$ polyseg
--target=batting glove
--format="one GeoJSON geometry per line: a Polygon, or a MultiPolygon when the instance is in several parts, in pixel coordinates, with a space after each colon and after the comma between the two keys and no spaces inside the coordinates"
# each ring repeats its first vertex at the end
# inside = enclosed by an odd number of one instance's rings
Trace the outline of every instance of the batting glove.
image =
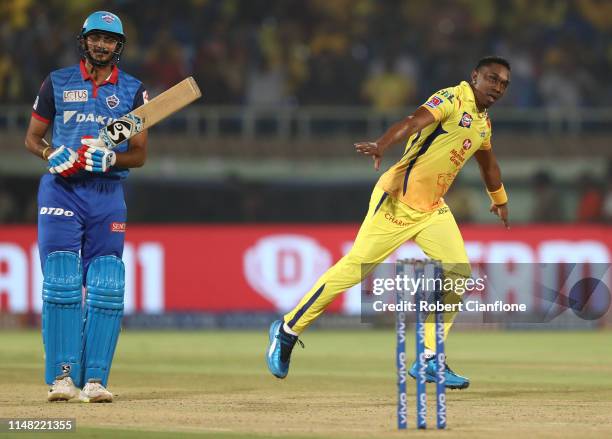
{"type": "Polygon", "coordinates": [[[116,156],[115,152],[103,146],[103,142],[97,138],[82,138],[82,145],[78,151],[78,159],[81,166],[87,171],[95,173],[104,173],[109,171],[111,167],[115,165],[116,161],[116,156]]]}
{"type": "Polygon", "coordinates": [[[62,145],[47,157],[49,164],[48,169],[51,174],[58,174],[64,177],[67,177],[74,174],[79,171],[81,167],[78,161],[78,154],[73,150],[62,145]]]}

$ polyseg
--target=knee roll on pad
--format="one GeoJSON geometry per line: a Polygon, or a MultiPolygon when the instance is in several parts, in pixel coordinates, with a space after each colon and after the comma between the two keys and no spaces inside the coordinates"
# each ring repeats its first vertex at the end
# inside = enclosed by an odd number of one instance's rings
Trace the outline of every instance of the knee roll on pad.
{"type": "Polygon", "coordinates": [[[51,384],[55,378],[61,375],[69,375],[78,386],[80,382],[81,370],[82,325],[82,270],[81,261],[77,253],[66,251],[59,251],[48,254],[43,269],[44,278],[42,296],[43,300],[42,315],[42,332],[45,351],[45,380],[47,384],[51,384]]]}
{"type": "Polygon", "coordinates": [[[102,385],[106,386],[111,365],[120,330],[121,321],[123,312],[125,281],[125,271],[123,262],[115,256],[102,256],[94,259],[89,266],[86,283],[87,290],[86,301],[86,314],[83,350],[83,384],[90,379],[102,380],[102,385]]]}

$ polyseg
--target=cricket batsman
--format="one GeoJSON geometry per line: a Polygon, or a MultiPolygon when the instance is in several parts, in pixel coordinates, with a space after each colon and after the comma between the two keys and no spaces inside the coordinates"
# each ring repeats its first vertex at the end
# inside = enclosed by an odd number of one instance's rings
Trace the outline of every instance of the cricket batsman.
{"type": "MultiPolygon", "coordinates": [[[[367,215],[361,226],[351,250],[322,276],[294,309],[270,325],[267,364],[271,373],[278,378],[284,378],[288,375],[291,352],[300,335],[327,307],[339,294],[357,284],[378,264],[382,262],[408,239],[414,241],[430,259],[441,261],[445,276],[456,279],[470,277],[471,271],[463,240],[452,213],[442,198],[465,163],[472,155],[476,157],[486,188],[492,202],[490,209],[508,227],[508,199],[501,178],[501,172],[491,146],[491,124],[486,110],[503,96],[510,82],[510,63],[503,58],[491,56],[481,59],[471,73],[470,81],[438,91],[412,114],[393,125],[375,142],[361,142],[354,145],[357,152],[373,157],[376,171],[386,151],[394,144],[407,141],[404,153],[399,161],[381,176],[372,192],[367,215]]],[[[436,382],[434,313],[430,314],[426,326],[426,338],[427,382],[436,382]]],[[[455,373],[446,366],[446,387],[460,389],[469,387],[469,379],[455,373]]],[[[461,302],[462,288],[460,292],[444,291],[444,301],[448,304],[461,302]]],[[[445,314],[445,339],[457,312],[445,314]]],[[[409,373],[416,378],[416,360],[409,373]]]]}
{"type": "Polygon", "coordinates": [[[113,13],[99,10],[87,17],[78,36],[78,47],[81,59],[78,64],[51,72],[44,81],[33,105],[33,110],[25,141],[26,149],[46,162],[49,171],[40,180],[38,195],[38,245],[44,281],[43,286],[42,332],[45,354],[45,380],[50,387],[47,401],[66,401],[77,397],[84,402],[112,402],[114,396],[106,387],[123,315],[125,278],[122,259],[127,215],[122,184],[129,174],[129,168],[142,167],[146,158],[147,134],[145,130],[112,150],[100,146],[98,131],[112,121],[140,106],[147,100],[147,92],[139,80],[117,68],[126,41],[121,20],[113,13]],[[52,126],[51,146],[43,139],[52,126]],[[83,305],[83,286],[86,291],[83,305]]]}

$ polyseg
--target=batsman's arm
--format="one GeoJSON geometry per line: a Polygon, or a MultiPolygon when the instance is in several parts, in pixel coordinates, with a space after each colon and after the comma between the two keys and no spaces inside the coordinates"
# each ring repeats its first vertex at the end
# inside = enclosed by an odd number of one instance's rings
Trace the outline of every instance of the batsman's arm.
{"type": "Polygon", "coordinates": [[[480,149],[475,153],[475,157],[479,165],[481,176],[486,186],[487,190],[492,202],[490,211],[499,217],[506,227],[509,228],[508,215],[508,199],[502,181],[500,168],[492,149],[480,149]]]}
{"type": "Polygon", "coordinates": [[[48,159],[49,155],[53,152],[53,148],[44,140],[44,138],[48,130],[49,125],[42,121],[32,117],[27,130],[25,140],[25,146],[28,151],[44,160],[48,159]]]}
{"type": "Polygon", "coordinates": [[[147,145],[148,133],[146,129],[128,140],[129,149],[125,152],[117,152],[116,155],[117,159],[116,160],[115,166],[121,168],[136,168],[144,166],[147,156],[147,145]]]}

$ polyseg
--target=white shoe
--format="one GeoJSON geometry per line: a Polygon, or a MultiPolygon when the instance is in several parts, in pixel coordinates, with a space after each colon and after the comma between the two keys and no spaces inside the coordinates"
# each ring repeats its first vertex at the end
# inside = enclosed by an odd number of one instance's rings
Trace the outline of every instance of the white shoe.
{"type": "Polygon", "coordinates": [[[79,390],[74,384],[71,378],[67,376],[59,376],[53,383],[50,388],[48,392],[48,401],[52,402],[57,401],[68,401],[75,398],[79,395],[79,390]]]}
{"type": "Polygon", "coordinates": [[[91,379],[83,388],[80,392],[79,397],[80,402],[96,403],[111,403],[113,400],[113,394],[109,391],[102,385],[100,381],[91,379]]]}

